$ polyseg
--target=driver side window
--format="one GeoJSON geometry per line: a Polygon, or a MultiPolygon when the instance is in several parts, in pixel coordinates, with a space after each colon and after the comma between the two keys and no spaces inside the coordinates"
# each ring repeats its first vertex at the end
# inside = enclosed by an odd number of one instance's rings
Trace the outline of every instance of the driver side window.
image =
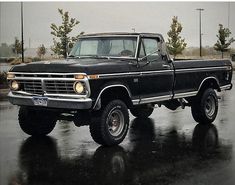
{"type": "MultiPolygon", "coordinates": [[[[143,38],[142,41],[143,44],[142,45],[144,46],[144,50],[146,55],[150,55],[148,57],[148,60],[154,61],[158,60],[160,56],[159,55],[159,41],[157,39],[153,38],[143,38]]],[[[140,54],[141,56],[141,51],[140,54]]]]}
{"type": "Polygon", "coordinates": [[[158,44],[157,40],[153,39],[145,38],[144,40],[143,38],[145,49],[146,55],[148,55],[158,50],[158,44]]]}

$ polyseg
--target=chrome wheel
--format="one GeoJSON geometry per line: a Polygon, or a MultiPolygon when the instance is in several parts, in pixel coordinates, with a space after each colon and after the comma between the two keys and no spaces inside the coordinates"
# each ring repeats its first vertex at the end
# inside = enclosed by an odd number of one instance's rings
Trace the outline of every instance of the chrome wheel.
{"type": "Polygon", "coordinates": [[[112,110],[111,110],[108,116],[107,122],[108,128],[110,134],[115,137],[119,136],[122,132],[124,127],[124,117],[123,113],[119,110],[115,108],[112,110]]]}
{"type": "Polygon", "coordinates": [[[216,105],[215,100],[213,96],[208,96],[205,102],[205,109],[206,115],[208,115],[210,117],[214,115],[216,109],[216,105]]]}

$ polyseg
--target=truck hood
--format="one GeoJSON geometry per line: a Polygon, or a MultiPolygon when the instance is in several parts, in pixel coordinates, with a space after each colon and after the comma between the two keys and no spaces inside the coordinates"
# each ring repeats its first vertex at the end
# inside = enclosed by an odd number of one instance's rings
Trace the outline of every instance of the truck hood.
{"type": "Polygon", "coordinates": [[[128,66],[129,66],[128,63],[132,61],[131,60],[109,59],[95,59],[88,58],[84,59],[67,59],[63,60],[47,61],[34,62],[27,64],[22,64],[14,66],[10,71],[13,72],[17,72],[38,73],[85,73],[89,75],[90,74],[98,74],[113,73],[123,71],[121,72],[126,72],[130,70],[128,66]]]}

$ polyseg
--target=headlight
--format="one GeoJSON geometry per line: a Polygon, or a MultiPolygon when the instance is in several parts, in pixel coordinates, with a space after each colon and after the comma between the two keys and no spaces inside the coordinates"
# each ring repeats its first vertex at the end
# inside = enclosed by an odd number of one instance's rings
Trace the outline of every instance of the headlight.
{"type": "Polygon", "coordinates": [[[85,89],[83,83],[79,82],[75,82],[73,86],[74,91],[79,94],[83,93],[85,89]]]}
{"type": "Polygon", "coordinates": [[[14,80],[15,81],[12,81],[10,85],[11,89],[15,91],[19,90],[20,85],[19,84],[18,82],[14,80]]]}

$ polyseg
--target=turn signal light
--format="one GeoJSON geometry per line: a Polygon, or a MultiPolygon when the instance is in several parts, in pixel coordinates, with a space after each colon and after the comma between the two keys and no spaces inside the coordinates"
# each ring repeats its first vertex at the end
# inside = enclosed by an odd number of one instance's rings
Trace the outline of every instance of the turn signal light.
{"type": "Polygon", "coordinates": [[[11,79],[15,78],[15,74],[14,74],[10,72],[8,72],[7,75],[7,79],[11,79]]]}
{"type": "Polygon", "coordinates": [[[78,79],[83,79],[87,76],[83,74],[77,74],[73,76],[75,77],[73,78],[78,79]]]}
{"type": "Polygon", "coordinates": [[[88,75],[88,78],[91,79],[98,79],[99,77],[99,75],[88,75]]]}

